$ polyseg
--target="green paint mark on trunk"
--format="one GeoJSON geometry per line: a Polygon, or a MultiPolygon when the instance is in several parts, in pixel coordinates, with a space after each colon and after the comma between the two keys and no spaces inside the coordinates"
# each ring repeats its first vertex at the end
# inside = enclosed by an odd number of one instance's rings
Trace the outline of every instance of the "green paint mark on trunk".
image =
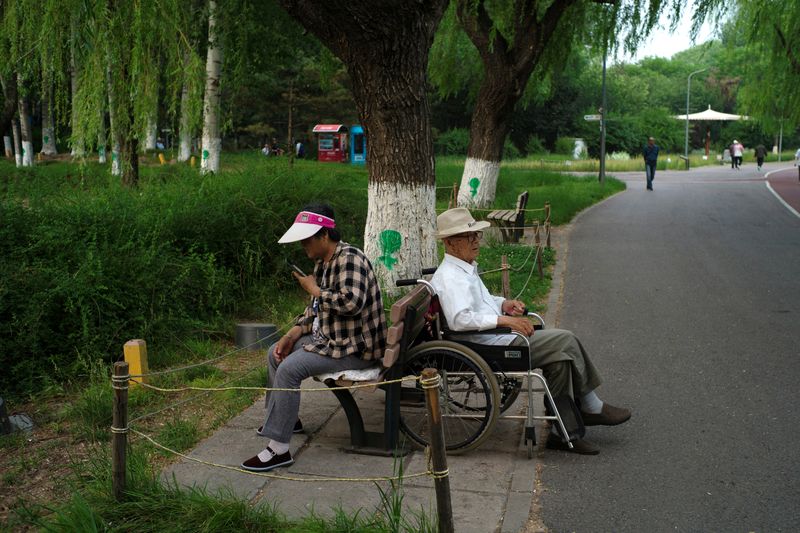
{"type": "Polygon", "coordinates": [[[476,177],[471,178],[468,183],[470,187],[470,193],[473,198],[477,195],[478,190],[480,183],[480,179],[476,177]]]}
{"type": "Polygon", "coordinates": [[[394,230],[384,230],[379,237],[379,243],[382,254],[378,259],[388,270],[392,270],[397,261],[398,260],[391,256],[400,249],[402,245],[402,237],[400,233],[394,230]]]}

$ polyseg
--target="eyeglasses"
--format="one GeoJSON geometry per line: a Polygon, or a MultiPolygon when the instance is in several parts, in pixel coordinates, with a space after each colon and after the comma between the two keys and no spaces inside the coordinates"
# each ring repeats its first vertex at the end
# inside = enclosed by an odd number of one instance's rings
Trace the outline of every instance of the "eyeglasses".
{"type": "Polygon", "coordinates": [[[473,232],[456,235],[453,236],[453,238],[462,238],[467,239],[469,243],[473,243],[478,242],[482,239],[483,235],[483,231],[476,231],[478,232],[473,232]]]}

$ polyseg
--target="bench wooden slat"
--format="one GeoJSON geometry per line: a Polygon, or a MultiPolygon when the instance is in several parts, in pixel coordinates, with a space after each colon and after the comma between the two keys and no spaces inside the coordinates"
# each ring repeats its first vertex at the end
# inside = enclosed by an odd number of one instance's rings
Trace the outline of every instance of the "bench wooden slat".
{"type": "Polygon", "coordinates": [[[390,318],[393,324],[403,321],[407,307],[411,304],[415,304],[429,296],[427,289],[423,286],[420,285],[411,291],[402,298],[393,304],[390,311],[390,318]]]}
{"type": "Polygon", "coordinates": [[[400,354],[400,348],[398,344],[391,347],[388,347],[384,350],[382,363],[383,367],[388,368],[392,366],[399,358],[400,354]]]}
{"type": "Polygon", "coordinates": [[[387,347],[399,343],[402,337],[404,329],[404,325],[403,322],[399,322],[388,328],[386,343],[387,343],[387,347]]]}

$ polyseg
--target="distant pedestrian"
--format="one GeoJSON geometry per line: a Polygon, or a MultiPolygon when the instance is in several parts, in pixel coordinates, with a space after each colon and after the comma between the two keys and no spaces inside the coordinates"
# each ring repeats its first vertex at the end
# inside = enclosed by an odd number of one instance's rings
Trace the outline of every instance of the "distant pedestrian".
{"type": "Polygon", "coordinates": [[[645,163],[645,169],[647,184],[647,190],[653,191],[653,182],[656,170],[659,151],[659,147],[655,143],[653,137],[649,137],[646,145],[643,149],[643,155],[645,163]]]}
{"type": "Polygon", "coordinates": [[[757,162],[757,167],[758,171],[761,171],[765,157],[767,153],[767,149],[762,145],[764,144],[759,144],[755,149],[755,155],[757,162]]]}
{"type": "Polygon", "coordinates": [[[800,182],[800,150],[799,148],[795,154],[795,161],[794,165],[799,168],[798,169],[798,178],[800,182]]]}
{"type": "Polygon", "coordinates": [[[295,147],[295,154],[297,158],[301,159],[305,157],[305,147],[302,139],[299,139],[296,144],[295,147]]]}
{"type": "Polygon", "coordinates": [[[734,140],[731,146],[732,168],[739,170],[743,160],[744,147],[738,140],[734,140]]]}

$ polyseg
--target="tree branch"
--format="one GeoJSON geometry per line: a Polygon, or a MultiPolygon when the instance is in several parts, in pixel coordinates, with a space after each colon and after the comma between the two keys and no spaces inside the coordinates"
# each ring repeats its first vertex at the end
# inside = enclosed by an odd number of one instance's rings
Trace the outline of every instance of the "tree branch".
{"type": "Polygon", "coordinates": [[[482,57],[485,64],[507,63],[509,47],[507,40],[497,31],[492,41],[491,37],[494,24],[485,8],[484,0],[479,0],[473,12],[467,0],[458,0],[457,9],[458,17],[465,32],[482,57]]]}
{"type": "Polygon", "coordinates": [[[773,24],[775,30],[781,45],[785,52],[795,74],[800,74],[800,60],[791,48],[788,43],[786,39],[784,34],[781,29],[777,24],[773,24]]]}

